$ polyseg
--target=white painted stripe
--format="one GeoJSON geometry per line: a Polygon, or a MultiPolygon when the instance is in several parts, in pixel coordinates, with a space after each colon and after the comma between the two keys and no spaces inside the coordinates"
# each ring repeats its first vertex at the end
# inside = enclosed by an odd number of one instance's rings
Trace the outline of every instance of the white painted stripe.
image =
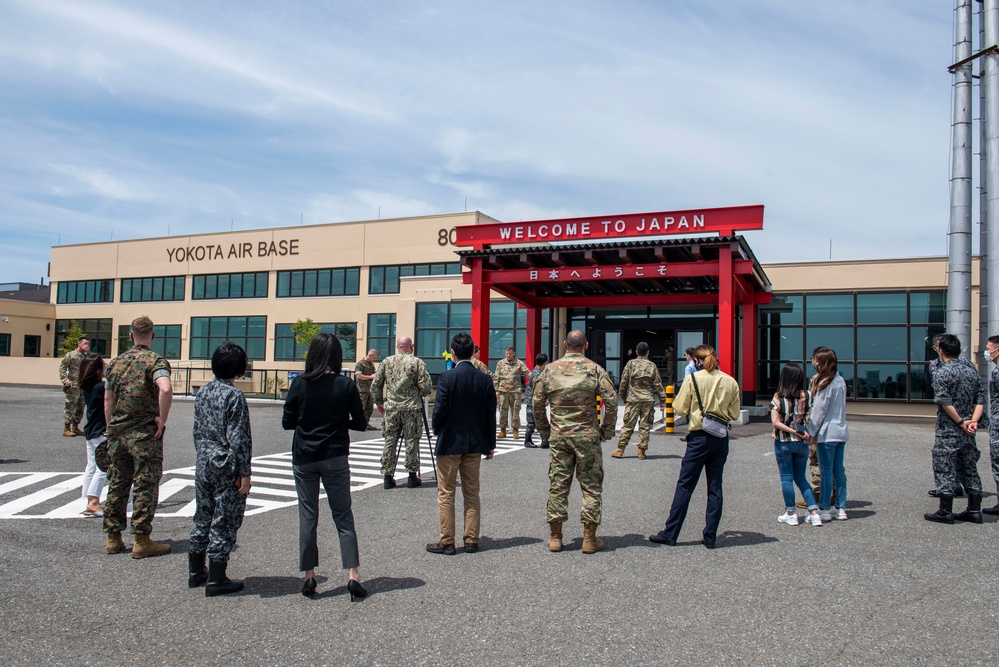
{"type": "MultiPolygon", "coordinates": [[[[0,495],[28,486],[35,484],[66,473],[26,473],[25,477],[0,485],[0,495]]],[[[82,475],[81,477],[81,489],[82,487],[82,475]]]]}
{"type": "Polygon", "coordinates": [[[253,498],[258,494],[268,495],[282,497],[297,498],[297,492],[283,489],[273,489],[268,487],[252,485],[250,497],[253,498]]]}
{"type": "Polygon", "coordinates": [[[78,489],[82,489],[82,483],[83,475],[81,474],[54,485],[27,495],[0,506],[0,517],[11,516],[31,507],[40,504],[65,493],[78,489]]]}
{"type": "Polygon", "coordinates": [[[194,487],[194,481],[189,479],[179,478],[171,479],[159,486],[159,503],[171,497],[186,487],[194,487]]]}

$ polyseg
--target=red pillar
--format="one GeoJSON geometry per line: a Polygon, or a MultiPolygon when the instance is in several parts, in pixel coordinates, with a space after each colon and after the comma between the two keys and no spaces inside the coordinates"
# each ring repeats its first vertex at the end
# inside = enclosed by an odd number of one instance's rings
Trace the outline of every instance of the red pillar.
{"type": "Polygon", "coordinates": [[[541,309],[537,308],[528,308],[526,322],[526,339],[525,362],[532,371],[535,365],[534,360],[537,354],[541,352],[540,348],[541,344],[541,309]]]}
{"type": "Polygon", "coordinates": [[[471,272],[472,276],[471,334],[473,341],[481,348],[480,361],[489,366],[489,347],[490,289],[488,284],[483,284],[483,268],[484,258],[475,256],[472,260],[471,272]]]}
{"type": "MultiPolygon", "coordinates": [[[[756,304],[751,301],[742,305],[742,346],[741,355],[742,375],[740,384],[743,394],[743,405],[751,405],[755,404],[757,384],[757,356],[758,332],[757,309],[756,304]]],[[[750,292],[749,297],[755,296],[750,292]]]]}
{"type": "Polygon", "coordinates": [[[734,279],[732,251],[730,246],[724,246],[719,251],[719,286],[718,345],[717,349],[719,364],[722,371],[731,375],[735,375],[734,363],[735,353],[735,318],[734,279]]]}

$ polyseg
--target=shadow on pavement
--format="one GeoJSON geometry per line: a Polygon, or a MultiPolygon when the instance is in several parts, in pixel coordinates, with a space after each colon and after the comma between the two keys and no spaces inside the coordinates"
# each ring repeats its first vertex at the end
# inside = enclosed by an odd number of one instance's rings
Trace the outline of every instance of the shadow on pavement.
{"type": "MultiPolygon", "coordinates": [[[[244,591],[240,594],[245,596],[256,595],[262,598],[273,598],[300,594],[305,577],[296,577],[278,576],[266,577],[253,576],[244,578],[244,591]]],[[[327,579],[323,577],[316,577],[318,583],[324,583],[327,579]]],[[[329,592],[318,593],[316,597],[329,594],[329,592]]],[[[341,589],[346,592],[345,586],[341,589]]]]}
{"type": "MultiPolygon", "coordinates": [[[[362,580],[362,584],[368,592],[368,597],[381,593],[397,590],[402,590],[422,587],[427,584],[424,580],[413,577],[378,577],[368,580],[362,580]]],[[[317,593],[315,599],[340,596],[349,596],[345,583],[338,587],[317,593]]],[[[301,587],[301,580],[296,580],[299,587],[301,587]]]]}
{"type": "Polygon", "coordinates": [[[629,534],[618,536],[612,536],[600,535],[598,530],[598,535],[604,541],[605,545],[604,551],[612,551],[623,548],[636,547],[648,548],[658,546],[648,540],[648,535],[629,534]]]}
{"type": "Polygon", "coordinates": [[[509,538],[495,539],[484,536],[480,538],[479,546],[481,551],[489,550],[490,551],[529,545],[539,543],[543,541],[540,537],[513,537],[509,538]]]}
{"type": "Polygon", "coordinates": [[[27,463],[29,460],[17,459],[0,459],[0,464],[16,464],[27,463]]]}
{"type": "Polygon", "coordinates": [[[717,536],[716,545],[717,548],[723,548],[747,546],[751,546],[779,541],[778,538],[763,534],[749,531],[726,531],[717,536]]]}

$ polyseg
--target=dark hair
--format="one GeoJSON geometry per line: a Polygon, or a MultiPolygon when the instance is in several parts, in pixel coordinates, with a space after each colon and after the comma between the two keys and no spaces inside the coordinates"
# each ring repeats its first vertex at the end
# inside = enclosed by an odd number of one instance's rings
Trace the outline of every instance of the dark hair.
{"type": "Polygon", "coordinates": [[[470,336],[467,332],[455,334],[451,341],[451,349],[458,360],[466,360],[470,359],[474,350],[474,345],[470,336]]]}
{"type": "Polygon", "coordinates": [[[950,334],[943,334],[938,341],[938,346],[941,352],[949,358],[955,358],[959,356],[961,352],[961,343],[957,336],[950,334]]]}
{"type": "Polygon", "coordinates": [[[245,373],[247,365],[247,356],[243,348],[233,342],[227,341],[219,346],[213,354],[211,364],[213,373],[217,378],[230,379],[241,376],[245,373]]]}
{"type": "Polygon", "coordinates": [[[780,371],[778,386],[776,392],[779,397],[798,400],[804,387],[805,376],[801,367],[794,363],[787,363],[780,371]]]}
{"type": "Polygon", "coordinates": [[[649,345],[645,342],[640,342],[636,345],[635,352],[640,356],[646,356],[649,352],[649,345]]]}
{"type": "Polygon", "coordinates": [[[78,384],[81,389],[85,391],[90,391],[94,386],[100,382],[102,378],[104,365],[102,356],[97,353],[92,353],[87,355],[81,363],[78,378],[78,384]]]}
{"type": "Polygon", "coordinates": [[[813,353],[812,359],[815,363],[817,374],[811,379],[811,387],[814,394],[824,389],[830,384],[837,374],[838,370],[838,362],[836,353],[831,349],[819,346],[813,353]]]}
{"type": "Polygon", "coordinates": [[[997,336],[992,336],[988,337],[987,342],[991,343],[995,345],[999,345],[999,335],[995,335],[997,336]]]}
{"type": "Polygon", "coordinates": [[[77,340],[78,343],[82,340],[90,341],[89,337],[85,335],[81,335],[77,340]]]}
{"type": "Polygon", "coordinates": [[[511,352],[511,351],[515,352],[515,348],[512,346],[508,346],[505,348],[505,352],[511,352]]]}
{"type": "Polygon", "coordinates": [[[685,355],[687,355],[693,358],[694,356],[695,358],[696,348],[692,347],[688,347],[685,351],[685,355]]]}
{"type": "Polygon", "coordinates": [[[305,371],[300,377],[309,381],[319,378],[329,370],[338,375],[342,369],[342,347],[340,341],[333,335],[324,332],[316,335],[309,347],[306,358],[305,371]]]}
{"type": "Polygon", "coordinates": [[[547,354],[543,353],[539,353],[535,358],[535,365],[538,366],[543,365],[548,363],[549,359],[547,354]]]}
{"type": "Polygon", "coordinates": [[[481,348],[477,345],[474,345],[473,351],[476,352],[481,352],[481,348]]]}

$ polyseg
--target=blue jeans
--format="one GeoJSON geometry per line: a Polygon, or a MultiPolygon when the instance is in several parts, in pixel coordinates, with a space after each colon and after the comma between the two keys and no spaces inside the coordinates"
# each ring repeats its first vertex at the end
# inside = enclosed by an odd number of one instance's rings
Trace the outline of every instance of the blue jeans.
{"type": "Polygon", "coordinates": [[[819,507],[823,510],[829,510],[834,482],[838,508],[845,509],[847,497],[847,480],[844,467],[844,460],[845,442],[826,442],[817,444],[817,455],[819,462],[821,477],[819,507]]]}
{"type": "Polygon", "coordinates": [[[783,442],[775,440],[775,456],[780,474],[783,499],[788,513],[796,511],[794,484],[800,490],[809,510],[818,509],[812,488],[806,479],[806,471],[809,454],[808,445],[802,441],[783,442]]]}

